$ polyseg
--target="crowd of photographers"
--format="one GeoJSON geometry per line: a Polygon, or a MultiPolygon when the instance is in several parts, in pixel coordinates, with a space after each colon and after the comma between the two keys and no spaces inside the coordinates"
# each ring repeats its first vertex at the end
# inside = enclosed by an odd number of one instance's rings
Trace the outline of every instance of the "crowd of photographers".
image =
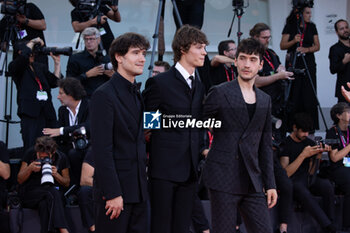
{"type": "MultiPolygon", "coordinates": [[[[43,32],[46,28],[44,16],[36,4],[19,1],[6,1],[0,11],[6,15],[0,22],[0,28],[6,28],[15,21],[18,32],[18,38],[11,36],[11,29],[1,30],[2,49],[7,50],[11,41],[14,45],[13,60],[8,67],[17,89],[18,116],[21,120],[21,133],[25,152],[18,175],[19,193],[23,207],[38,209],[41,223],[41,232],[48,232],[57,229],[61,232],[68,232],[68,226],[64,213],[64,202],[71,204],[80,204],[83,225],[91,232],[95,231],[92,194],[94,167],[94,161],[89,144],[90,133],[89,100],[96,89],[111,78],[115,71],[110,62],[110,57],[107,53],[114,37],[106,18],[120,23],[121,19],[117,1],[102,1],[97,12],[91,13],[91,5],[80,0],[69,0],[74,7],[71,13],[73,31],[80,33],[85,45],[84,51],[73,54],[71,48],[58,49],[45,47],[45,40],[43,32]],[[62,105],[58,110],[58,120],[52,103],[51,88],[59,88],[58,98],[62,105]],[[61,73],[60,55],[69,55],[65,79],[61,73]],[[52,57],[54,64],[54,72],[49,72],[47,55],[52,57]]],[[[331,72],[337,74],[336,96],[339,102],[331,109],[331,115],[334,125],[327,133],[326,138],[336,140],[327,142],[308,139],[309,133],[319,128],[317,106],[315,53],[320,49],[316,25],[311,22],[311,4],[293,9],[286,22],[283,32],[280,46],[282,50],[288,50],[286,66],[282,65],[278,55],[268,47],[271,36],[271,28],[263,23],[257,23],[250,31],[250,36],[260,42],[266,49],[263,59],[264,63],[256,78],[255,85],[271,97],[273,117],[282,119],[282,127],[276,120],[273,131],[274,161],[275,179],[280,198],[278,207],[279,225],[275,232],[287,232],[293,207],[293,200],[299,202],[317,221],[326,232],[336,232],[334,207],[335,199],[334,185],[344,196],[342,229],[350,232],[350,153],[349,132],[350,108],[341,94],[341,86],[345,93],[348,87],[344,85],[350,80],[350,34],[348,21],[340,20],[335,23],[335,28],[339,41],[331,47],[329,55],[331,72]],[[329,153],[329,161],[322,161],[323,167],[319,170],[322,152],[329,153]],[[321,196],[323,201],[322,208],[311,195],[321,196]]],[[[224,40],[218,46],[218,54],[211,59],[205,58],[204,66],[198,69],[206,90],[215,85],[237,79],[237,70],[234,64],[236,45],[234,40],[224,40]]],[[[5,180],[10,176],[9,157],[4,144],[0,142],[0,208],[5,208],[7,204],[5,180]]],[[[203,209],[193,209],[192,218],[194,225],[198,222],[198,232],[209,232],[209,225],[203,214],[203,209]]],[[[170,69],[169,64],[158,60],[154,68],[154,76],[170,69]]],[[[208,150],[213,136],[209,130],[206,134],[208,150]]],[[[232,223],[233,227],[239,232],[239,223],[232,223]]],[[[198,1],[201,9],[204,8],[204,1],[198,1]]]]}

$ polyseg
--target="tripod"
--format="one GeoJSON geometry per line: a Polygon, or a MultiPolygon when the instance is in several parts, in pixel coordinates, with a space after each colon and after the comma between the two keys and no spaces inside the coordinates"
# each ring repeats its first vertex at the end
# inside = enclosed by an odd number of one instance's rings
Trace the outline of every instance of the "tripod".
{"type": "MultiPolygon", "coordinates": [[[[149,68],[149,77],[152,77],[153,65],[154,63],[155,51],[158,39],[159,39],[159,30],[161,18],[161,15],[165,16],[164,15],[164,10],[165,0],[159,0],[158,10],[157,15],[155,30],[155,32],[152,38],[153,38],[153,42],[151,58],[151,62],[149,68]]],[[[171,0],[175,13],[176,18],[181,26],[183,25],[175,0],[171,0]]],[[[197,72],[196,70],[196,74],[197,76],[197,72]]]]}
{"type": "MultiPolygon", "coordinates": [[[[302,52],[295,51],[293,55],[292,64],[291,63],[291,68],[288,69],[291,71],[297,71],[297,73],[300,73],[300,71],[301,70],[295,69],[297,57],[301,57],[306,74],[307,77],[311,86],[312,92],[315,98],[317,105],[317,107],[320,113],[326,130],[328,130],[328,129],[325,118],[318,99],[315,87],[313,83],[311,75],[307,64],[305,58],[305,54],[301,53],[302,52]]],[[[299,9],[296,13],[297,20],[297,30],[299,34],[302,34],[299,24],[302,23],[302,25],[306,25],[305,24],[302,13],[299,9]]],[[[285,97],[285,101],[288,102],[290,95],[292,83],[292,81],[289,81],[286,91],[285,97]]],[[[296,47],[300,47],[300,42],[298,42],[296,47]]]]}
{"type": "Polygon", "coordinates": [[[6,20],[6,27],[4,35],[2,42],[6,44],[5,51],[0,53],[0,59],[3,61],[0,72],[1,77],[4,73],[6,78],[5,95],[4,120],[0,120],[0,122],[6,123],[6,130],[5,143],[8,148],[9,129],[9,125],[19,123],[19,121],[12,121],[12,106],[13,98],[12,100],[13,92],[13,81],[10,77],[8,70],[8,53],[11,42],[13,48],[13,42],[16,41],[19,35],[16,25],[17,21],[14,16],[5,16],[3,20],[6,20]]]}
{"type": "Polygon", "coordinates": [[[237,16],[238,20],[238,24],[237,39],[239,45],[241,37],[244,34],[241,31],[241,19],[244,13],[243,8],[239,7],[240,8],[234,8],[234,13],[233,18],[231,22],[230,28],[228,34],[227,38],[228,36],[229,38],[232,30],[232,29],[235,17],[237,16]]]}

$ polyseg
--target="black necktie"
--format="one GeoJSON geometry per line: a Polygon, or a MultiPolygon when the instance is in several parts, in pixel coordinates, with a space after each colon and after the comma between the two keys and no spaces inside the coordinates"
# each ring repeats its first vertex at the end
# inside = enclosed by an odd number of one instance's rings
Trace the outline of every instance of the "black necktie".
{"type": "Polygon", "coordinates": [[[191,88],[193,91],[195,84],[195,79],[192,75],[190,77],[189,75],[189,79],[191,80],[191,88]]]}

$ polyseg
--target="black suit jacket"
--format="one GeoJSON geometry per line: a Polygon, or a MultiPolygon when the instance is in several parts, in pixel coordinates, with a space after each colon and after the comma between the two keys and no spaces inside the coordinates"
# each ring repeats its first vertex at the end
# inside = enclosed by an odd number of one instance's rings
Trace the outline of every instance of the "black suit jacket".
{"type": "Polygon", "coordinates": [[[18,116],[26,115],[32,117],[38,117],[43,111],[47,119],[52,120],[56,120],[56,114],[52,102],[51,92],[51,88],[57,87],[57,82],[58,78],[52,73],[48,70],[46,66],[41,63],[34,62],[32,65],[34,70],[34,72],[30,69],[29,64],[29,56],[31,51],[28,47],[24,47],[21,54],[16,57],[9,65],[9,71],[16,85],[17,92],[18,116]],[[39,89],[39,85],[35,78],[37,77],[40,80],[43,90],[47,92],[48,98],[46,101],[41,101],[37,100],[36,96],[39,89]]]}
{"type": "Polygon", "coordinates": [[[81,100],[81,102],[78,114],[77,116],[78,120],[78,124],[76,125],[70,126],[69,117],[69,112],[66,106],[61,106],[58,111],[59,125],[59,127],[63,127],[63,133],[64,133],[60,138],[60,144],[64,144],[66,145],[71,143],[71,137],[69,134],[73,132],[75,130],[83,126],[85,127],[87,134],[88,138],[90,134],[90,130],[89,109],[89,103],[88,99],[85,98],[81,100]]]}
{"type": "MultiPolygon", "coordinates": [[[[190,176],[191,172],[196,171],[198,163],[200,148],[200,142],[202,135],[198,129],[172,128],[153,130],[151,137],[150,160],[149,174],[153,178],[162,179],[177,182],[186,182],[190,176]]],[[[160,74],[153,78],[147,79],[146,87],[143,94],[147,111],[155,111],[159,109],[163,115],[174,115],[178,114],[185,115],[191,115],[192,118],[201,119],[202,106],[202,102],[205,90],[201,82],[196,77],[194,90],[191,90],[187,83],[180,73],[173,67],[168,71],[160,74]]]]}
{"type": "Polygon", "coordinates": [[[133,96],[130,91],[126,86],[128,81],[116,72],[111,79],[97,89],[94,93],[90,102],[90,116],[91,122],[90,126],[91,132],[92,152],[94,156],[95,166],[94,187],[95,199],[102,202],[102,196],[109,200],[119,196],[123,197],[124,203],[137,203],[148,199],[146,169],[146,162],[147,158],[141,117],[142,113],[137,107],[133,96]]]}
{"type": "Polygon", "coordinates": [[[235,194],[246,194],[248,190],[245,186],[249,185],[250,180],[254,192],[262,192],[264,187],[266,190],[275,188],[275,182],[273,170],[273,164],[271,124],[271,108],[270,97],[259,89],[254,87],[256,95],[256,109],[251,121],[249,119],[247,108],[240,88],[237,80],[212,87],[204,103],[203,114],[205,118],[214,118],[222,121],[222,125],[220,129],[214,129],[214,137],[210,151],[207,158],[203,173],[203,178],[207,187],[215,190],[235,194]],[[247,172],[250,179],[245,178],[247,172]],[[246,182],[248,179],[248,183],[240,183],[243,181],[246,182]]]}

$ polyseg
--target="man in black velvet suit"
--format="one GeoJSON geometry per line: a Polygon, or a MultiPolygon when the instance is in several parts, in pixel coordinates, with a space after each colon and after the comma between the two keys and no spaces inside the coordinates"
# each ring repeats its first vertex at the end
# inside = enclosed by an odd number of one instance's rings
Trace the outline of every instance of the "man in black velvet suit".
{"type": "Polygon", "coordinates": [[[234,225],[236,223],[237,209],[239,210],[249,233],[272,233],[272,227],[269,217],[268,208],[272,208],[276,204],[277,196],[274,177],[273,167],[271,121],[271,104],[269,96],[255,87],[254,83],[257,72],[263,66],[262,57],[265,49],[256,39],[247,39],[240,42],[237,50],[235,62],[238,72],[238,79],[212,87],[204,103],[203,112],[204,118],[214,118],[222,122],[222,127],[213,131],[214,137],[211,148],[208,154],[203,173],[204,184],[209,188],[212,216],[212,233],[232,233],[236,231],[234,225]],[[268,197],[266,202],[264,191],[268,197]]]}
{"type": "Polygon", "coordinates": [[[85,129],[87,140],[90,134],[89,115],[89,104],[87,98],[84,98],[86,93],[80,81],[74,78],[68,78],[58,81],[59,91],[58,98],[62,104],[58,111],[59,113],[59,128],[43,128],[43,134],[52,137],[58,137],[58,139],[60,150],[66,154],[70,163],[70,167],[71,183],[79,186],[82,165],[86,152],[86,148],[76,148],[73,144],[73,138],[72,133],[76,130],[84,127],[85,129]]]}
{"type": "Polygon", "coordinates": [[[115,39],[110,47],[110,54],[115,73],[110,80],[98,88],[93,95],[90,104],[92,151],[95,163],[94,186],[94,193],[96,224],[96,232],[101,233],[111,232],[118,233],[142,233],[147,232],[147,204],[148,196],[147,187],[146,164],[147,159],[142,124],[143,103],[134,77],[143,73],[146,51],[149,47],[149,42],[141,35],[134,33],[126,33],[115,39]]]}
{"type": "MultiPolygon", "coordinates": [[[[151,233],[188,232],[191,220],[191,212],[196,189],[197,173],[197,167],[200,151],[200,139],[202,135],[198,129],[192,128],[172,128],[164,129],[152,130],[151,141],[149,172],[151,199],[151,233]]],[[[186,115],[192,118],[201,119],[202,100],[204,95],[204,87],[198,78],[195,74],[195,68],[203,65],[206,53],[205,48],[208,43],[205,34],[195,27],[185,25],[177,31],[172,44],[174,55],[175,66],[171,67],[169,71],[160,74],[147,80],[146,87],[144,93],[146,111],[155,111],[159,110],[163,115],[186,115]]]]}

